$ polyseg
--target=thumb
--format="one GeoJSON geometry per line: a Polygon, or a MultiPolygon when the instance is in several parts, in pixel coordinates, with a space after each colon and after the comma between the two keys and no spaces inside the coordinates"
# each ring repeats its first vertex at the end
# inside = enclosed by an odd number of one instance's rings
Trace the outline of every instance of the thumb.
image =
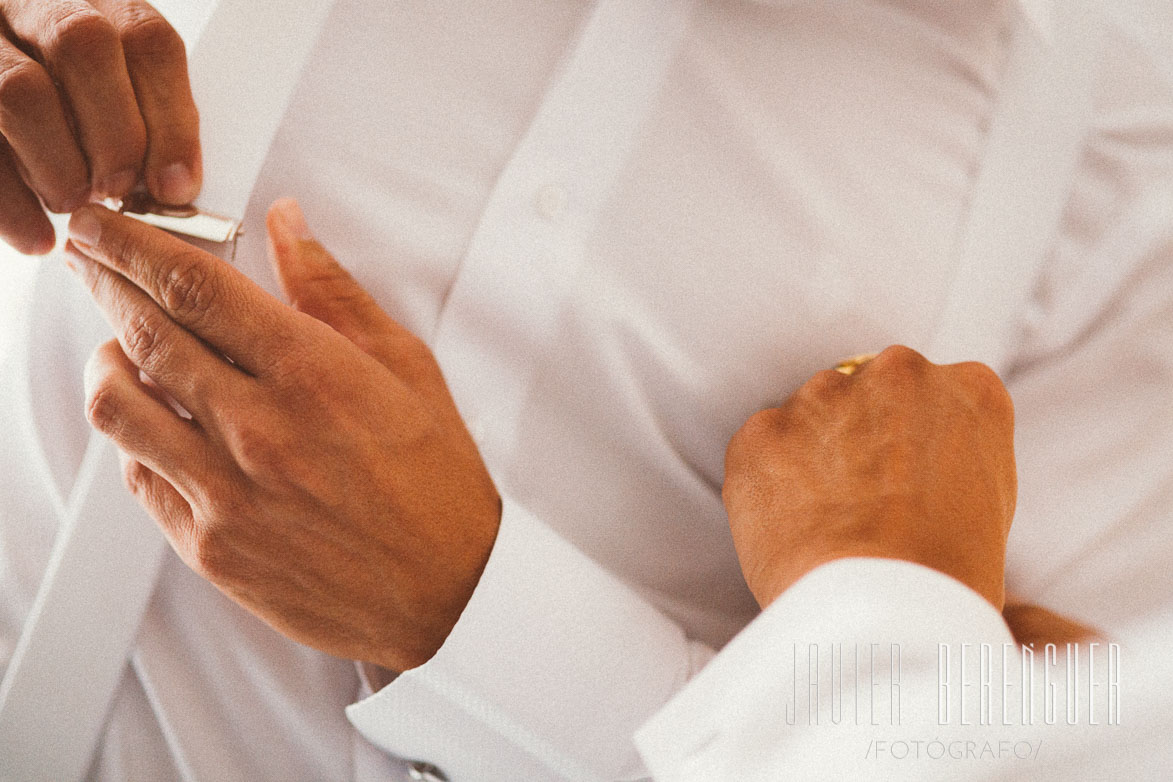
{"type": "Polygon", "coordinates": [[[270,260],[286,298],[294,308],[325,323],[365,349],[372,341],[379,341],[398,327],[373,299],[325,248],[313,238],[298,203],[291,199],[280,199],[271,206],[266,219],[270,260]]]}
{"type": "Polygon", "coordinates": [[[280,199],[272,205],[267,216],[270,260],[286,297],[294,308],[330,326],[413,388],[435,391],[445,388],[442,376],[430,351],[421,340],[389,316],[324,247],[313,238],[300,208],[293,199],[280,199]]]}

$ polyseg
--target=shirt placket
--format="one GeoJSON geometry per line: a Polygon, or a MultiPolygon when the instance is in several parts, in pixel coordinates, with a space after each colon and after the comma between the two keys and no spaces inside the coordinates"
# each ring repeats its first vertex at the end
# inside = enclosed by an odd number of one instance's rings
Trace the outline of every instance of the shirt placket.
{"type": "Polygon", "coordinates": [[[503,459],[513,451],[519,421],[535,374],[555,335],[559,316],[569,304],[579,267],[590,260],[589,244],[599,214],[636,141],[645,118],[685,34],[695,0],[600,0],[591,12],[517,148],[494,186],[440,315],[432,347],[445,373],[453,395],[491,470],[500,470],[503,459]]]}

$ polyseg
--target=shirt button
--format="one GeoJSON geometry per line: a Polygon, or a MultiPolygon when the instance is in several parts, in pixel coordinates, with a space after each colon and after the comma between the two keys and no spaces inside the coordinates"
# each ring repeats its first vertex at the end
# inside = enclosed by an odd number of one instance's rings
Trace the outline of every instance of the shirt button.
{"type": "Polygon", "coordinates": [[[423,762],[412,762],[408,768],[408,772],[409,778],[415,782],[449,782],[448,778],[439,768],[432,764],[423,762]]]}
{"type": "Polygon", "coordinates": [[[539,215],[548,220],[552,220],[558,217],[565,211],[568,200],[568,195],[565,189],[557,186],[550,185],[542,188],[537,193],[535,201],[535,208],[539,215]]]}

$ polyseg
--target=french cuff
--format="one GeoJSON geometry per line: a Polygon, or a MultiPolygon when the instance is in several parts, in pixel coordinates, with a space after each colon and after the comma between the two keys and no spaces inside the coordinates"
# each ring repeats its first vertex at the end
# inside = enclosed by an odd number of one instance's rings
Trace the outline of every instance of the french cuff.
{"type": "Polygon", "coordinates": [[[348,719],[371,743],[399,757],[433,764],[453,782],[508,780],[615,780],[645,775],[632,739],[635,730],[683,685],[700,658],[706,661],[712,652],[689,642],[680,628],[622,582],[615,578],[509,498],[503,498],[503,515],[494,548],[472,598],[442,648],[426,664],[400,674],[391,684],[347,708],[348,719]]]}
{"type": "MultiPolygon", "coordinates": [[[[810,646],[819,645],[825,653],[829,645],[862,649],[865,656],[878,647],[882,666],[889,666],[891,645],[899,646],[900,665],[909,672],[935,671],[940,644],[988,644],[995,650],[1015,643],[1000,613],[981,595],[939,571],[901,560],[870,558],[845,558],[817,567],[793,585],[738,635],[663,709],[638,730],[635,739],[641,756],[657,781],[714,779],[744,766],[746,734],[775,730],[783,722],[778,710],[792,695],[795,677],[806,674],[810,646]]],[[[852,665],[852,651],[842,657],[844,669],[852,665]]]]}

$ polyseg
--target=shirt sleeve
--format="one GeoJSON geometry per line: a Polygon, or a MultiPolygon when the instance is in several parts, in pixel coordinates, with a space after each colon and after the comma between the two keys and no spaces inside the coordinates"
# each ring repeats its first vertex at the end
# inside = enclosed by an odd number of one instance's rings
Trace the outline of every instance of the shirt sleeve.
{"type": "MultiPolygon", "coordinates": [[[[967,669],[980,662],[982,645],[994,656],[1014,643],[1000,613],[976,592],[938,571],[900,560],[847,558],[816,568],[782,594],[636,735],[638,747],[657,782],[686,782],[706,780],[851,779],[939,779],[943,767],[938,763],[910,763],[875,745],[899,738],[950,741],[951,728],[936,726],[938,669],[944,644],[955,657],[964,643],[972,653],[967,669]],[[929,724],[933,733],[917,731],[929,724]]],[[[979,682],[977,670],[966,680],[979,682]]]]}
{"type": "Polygon", "coordinates": [[[371,743],[396,756],[435,764],[452,782],[508,780],[622,780],[646,776],[632,740],[636,728],[660,707],[713,656],[712,650],[686,637],[682,629],[635,592],[509,498],[504,498],[503,516],[495,545],[474,595],[445,643],[428,663],[399,675],[391,684],[348,708],[350,721],[371,743]]]}

